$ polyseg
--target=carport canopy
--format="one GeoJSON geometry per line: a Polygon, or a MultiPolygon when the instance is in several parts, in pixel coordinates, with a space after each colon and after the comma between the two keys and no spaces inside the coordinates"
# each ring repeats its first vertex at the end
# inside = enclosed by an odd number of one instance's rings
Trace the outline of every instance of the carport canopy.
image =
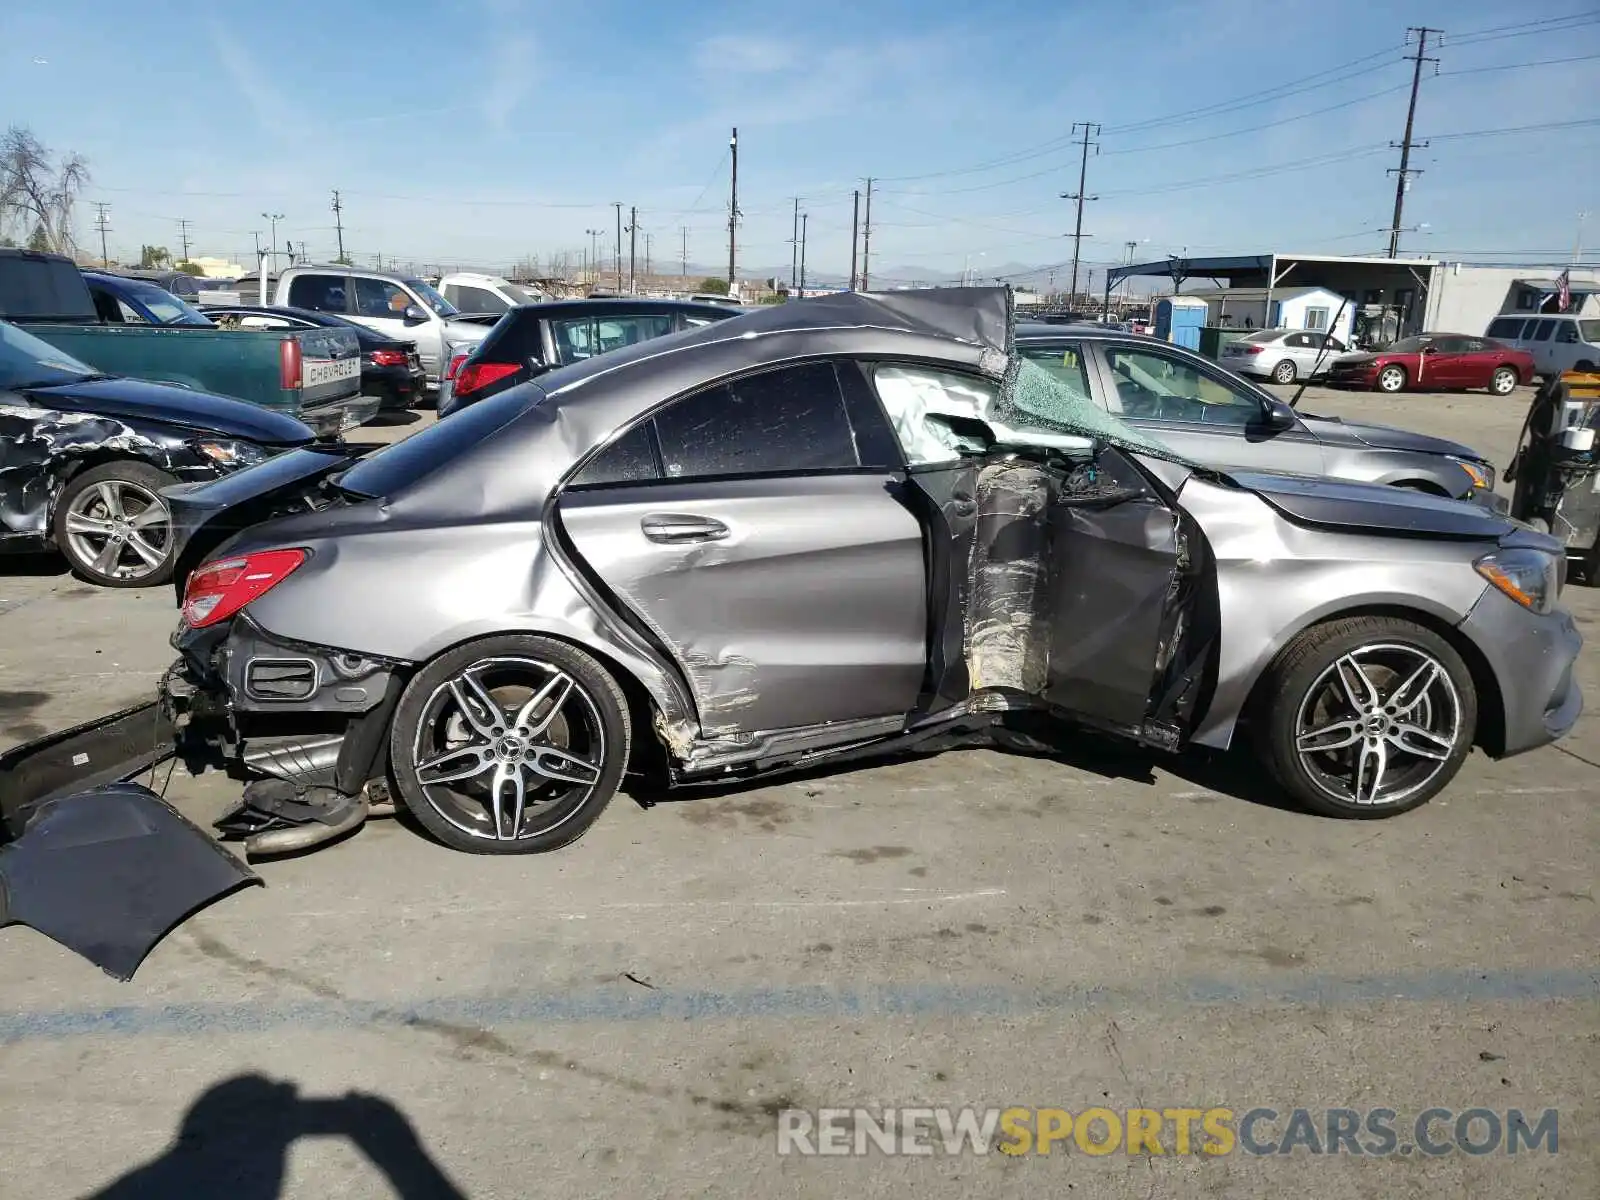
{"type": "Polygon", "coordinates": [[[1263,255],[1194,257],[1180,256],[1111,268],[1106,275],[1108,290],[1124,279],[1142,277],[1169,279],[1176,293],[1188,279],[1203,278],[1233,287],[1275,288],[1293,286],[1317,286],[1343,294],[1353,294],[1358,301],[1363,292],[1377,290],[1390,293],[1401,288],[1427,292],[1435,260],[1278,253],[1263,255]]]}

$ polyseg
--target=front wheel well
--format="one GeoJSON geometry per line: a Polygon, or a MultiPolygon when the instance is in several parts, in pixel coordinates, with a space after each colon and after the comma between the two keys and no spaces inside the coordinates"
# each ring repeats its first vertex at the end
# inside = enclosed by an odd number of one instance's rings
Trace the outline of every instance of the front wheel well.
{"type": "Polygon", "coordinates": [[[1274,666],[1306,633],[1330,622],[1356,617],[1371,616],[1398,618],[1423,626],[1444,639],[1459,654],[1469,670],[1478,699],[1478,724],[1473,741],[1492,757],[1498,758],[1504,753],[1505,741],[1504,705],[1498,682],[1487,660],[1479,648],[1453,624],[1423,610],[1396,605],[1369,605],[1350,608],[1326,614],[1300,630],[1287,640],[1253,684],[1249,698],[1242,711],[1253,716],[1266,699],[1266,681],[1272,677],[1274,666]]]}

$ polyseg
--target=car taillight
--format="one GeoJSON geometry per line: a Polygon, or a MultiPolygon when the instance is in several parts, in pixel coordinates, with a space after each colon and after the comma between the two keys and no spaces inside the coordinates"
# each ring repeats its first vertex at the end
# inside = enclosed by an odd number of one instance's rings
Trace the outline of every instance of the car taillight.
{"type": "Polygon", "coordinates": [[[1254,345],[1244,347],[1244,353],[1251,356],[1263,353],[1263,347],[1254,345]]]}
{"type": "Polygon", "coordinates": [[[457,375],[468,356],[466,353],[459,353],[450,358],[444,378],[448,381],[454,381],[457,375]]]}
{"type": "Polygon", "coordinates": [[[385,349],[371,351],[367,357],[373,365],[382,366],[402,366],[407,364],[408,358],[406,352],[399,350],[385,349]]]}
{"type": "Polygon", "coordinates": [[[520,367],[515,363],[473,363],[460,368],[454,384],[454,390],[457,395],[463,395],[479,389],[515,373],[520,367]]]}
{"type": "Polygon", "coordinates": [[[296,390],[302,387],[303,354],[299,341],[292,337],[280,343],[279,351],[280,369],[280,387],[285,390],[296,390]]]}
{"type": "Polygon", "coordinates": [[[226,619],[288,577],[307,557],[306,552],[298,548],[258,552],[204,563],[188,580],[182,607],[183,620],[192,628],[204,627],[226,619]]]}

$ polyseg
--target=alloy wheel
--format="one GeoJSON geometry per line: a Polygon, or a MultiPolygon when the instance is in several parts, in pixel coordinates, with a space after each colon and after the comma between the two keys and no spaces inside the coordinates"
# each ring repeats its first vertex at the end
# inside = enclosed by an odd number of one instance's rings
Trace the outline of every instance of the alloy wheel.
{"type": "Polygon", "coordinates": [[[1491,383],[1491,390],[1494,394],[1503,396],[1511,394],[1516,387],[1517,379],[1516,373],[1507,368],[1500,368],[1494,373],[1491,383]]]}
{"type": "Polygon", "coordinates": [[[1286,359],[1279,362],[1274,368],[1273,377],[1274,381],[1280,384],[1286,384],[1293,383],[1298,375],[1296,365],[1291,361],[1286,359]]]}
{"type": "Polygon", "coordinates": [[[1335,800],[1366,806],[1395,806],[1429,785],[1445,767],[1462,737],[1462,703],[1449,672],[1433,655],[1418,647],[1395,642],[1362,646],[1339,657],[1316,677],[1299,705],[1294,732],[1296,753],[1313,784],[1335,800]]]}
{"type": "Polygon", "coordinates": [[[151,576],[162,568],[171,550],[171,515],[165,503],[155,491],[129,480],[105,479],[82,490],[70,501],[64,524],[69,552],[78,563],[110,578],[131,581],[151,576]]]}
{"type": "Polygon", "coordinates": [[[423,706],[412,747],[412,769],[429,806],[444,820],[474,838],[512,842],[548,832],[578,812],[602,780],[607,750],[604,724],[595,700],[581,682],[555,665],[531,658],[497,657],[474,662],[435,688],[423,706]]]}
{"type": "Polygon", "coordinates": [[[1402,369],[1397,367],[1388,367],[1381,372],[1378,379],[1378,383],[1381,390],[1392,393],[1401,391],[1405,387],[1406,378],[1402,369]]]}

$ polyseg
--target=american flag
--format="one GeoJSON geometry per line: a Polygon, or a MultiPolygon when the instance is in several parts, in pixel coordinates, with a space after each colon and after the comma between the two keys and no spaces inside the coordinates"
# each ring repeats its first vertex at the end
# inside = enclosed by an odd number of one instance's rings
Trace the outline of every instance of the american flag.
{"type": "Polygon", "coordinates": [[[1556,278],[1558,297],[1559,311],[1563,313],[1569,311],[1571,304],[1570,275],[1570,269],[1566,269],[1556,278]]]}

